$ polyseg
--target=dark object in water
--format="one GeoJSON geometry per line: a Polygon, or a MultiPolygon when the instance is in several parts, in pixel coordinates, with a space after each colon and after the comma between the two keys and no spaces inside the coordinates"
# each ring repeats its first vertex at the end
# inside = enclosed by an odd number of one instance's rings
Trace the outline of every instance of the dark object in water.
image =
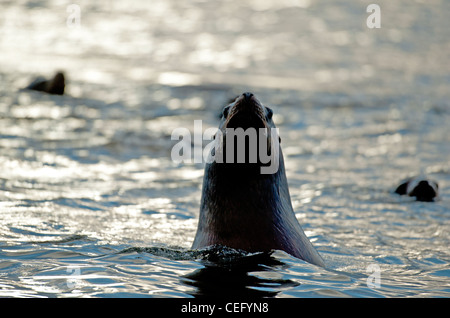
{"type": "MultiPolygon", "coordinates": [[[[275,128],[272,118],[273,113],[271,109],[262,105],[252,93],[243,93],[234,102],[224,108],[219,130],[223,132],[223,140],[216,140],[219,144],[218,150],[212,149],[210,153],[216,155],[222,152],[227,159],[223,161],[214,160],[206,164],[205,169],[198,227],[192,249],[197,249],[213,245],[220,245],[251,252],[268,252],[272,250],[281,250],[315,265],[324,266],[324,262],[303,231],[296,217],[292,207],[281,149],[278,137],[273,135],[275,128]],[[228,142],[231,137],[230,129],[236,130],[261,129],[267,131],[266,135],[260,135],[256,145],[263,146],[267,142],[266,150],[270,149],[271,163],[278,163],[277,169],[264,169],[264,174],[262,168],[267,168],[263,160],[251,160],[246,157],[243,163],[229,162],[226,154],[230,151],[228,142]]],[[[254,145],[249,141],[244,148],[249,158],[254,145]]]]}
{"type": "Polygon", "coordinates": [[[412,197],[416,197],[417,201],[431,202],[435,200],[438,196],[438,185],[435,181],[424,179],[426,178],[419,178],[416,177],[405,180],[401,185],[400,184],[394,192],[400,195],[407,195],[412,197]]]}
{"type": "Polygon", "coordinates": [[[65,84],[65,78],[63,73],[62,72],[58,72],[52,79],[48,80],[44,78],[40,77],[33,81],[27,88],[27,89],[39,91],[44,92],[49,94],[62,95],[64,94],[65,84]]]}

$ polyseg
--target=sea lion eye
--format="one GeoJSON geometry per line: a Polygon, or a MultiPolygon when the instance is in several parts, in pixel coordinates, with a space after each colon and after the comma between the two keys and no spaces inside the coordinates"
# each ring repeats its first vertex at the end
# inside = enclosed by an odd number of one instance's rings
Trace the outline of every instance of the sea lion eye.
{"type": "Polygon", "coordinates": [[[271,119],[273,115],[273,113],[272,109],[271,109],[268,107],[266,107],[267,115],[266,115],[268,119],[271,119]]]}
{"type": "Polygon", "coordinates": [[[222,114],[225,119],[227,117],[229,112],[230,106],[228,106],[224,108],[222,114]]]}

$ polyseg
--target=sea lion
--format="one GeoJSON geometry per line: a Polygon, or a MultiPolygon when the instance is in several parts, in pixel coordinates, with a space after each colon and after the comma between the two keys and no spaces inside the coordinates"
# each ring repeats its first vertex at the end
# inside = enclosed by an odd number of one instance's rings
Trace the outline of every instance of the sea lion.
{"type": "Polygon", "coordinates": [[[415,197],[417,201],[432,202],[438,197],[439,193],[439,189],[438,184],[434,181],[425,179],[427,178],[412,177],[404,181],[396,188],[395,193],[402,195],[407,195],[413,197],[415,197]]]}
{"type": "Polygon", "coordinates": [[[55,76],[52,79],[48,80],[42,77],[40,77],[33,81],[30,85],[26,87],[27,89],[39,91],[44,92],[49,94],[62,95],[64,94],[65,84],[65,78],[63,73],[61,72],[57,72],[55,76]]]}
{"type": "MultiPolygon", "coordinates": [[[[284,160],[278,138],[273,138],[273,134],[259,135],[258,145],[262,145],[267,142],[270,155],[277,160],[277,170],[262,173],[262,169],[268,165],[261,160],[251,161],[248,155],[243,163],[216,160],[206,163],[204,175],[198,226],[192,248],[196,249],[212,245],[221,245],[250,252],[267,252],[273,250],[282,250],[293,256],[319,266],[324,266],[324,262],[303,231],[296,217],[292,207],[284,165],[284,160]]],[[[272,110],[262,105],[258,99],[251,93],[243,93],[235,101],[224,108],[219,130],[222,140],[216,140],[218,147],[211,150],[211,155],[215,156],[222,151],[225,155],[230,150],[228,144],[229,133],[227,129],[234,128],[251,129],[260,128],[275,131],[275,125],[272,120],[272,110]]],[[[246,152],[250,152],[251,140],[245,146],[246,152]]]]}

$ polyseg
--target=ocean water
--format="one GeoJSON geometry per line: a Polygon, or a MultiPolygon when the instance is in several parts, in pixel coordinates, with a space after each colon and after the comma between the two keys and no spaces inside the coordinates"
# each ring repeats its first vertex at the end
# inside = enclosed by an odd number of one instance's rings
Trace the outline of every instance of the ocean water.
{"type": "MultiPolygon", "coordinates": [[[[381,28],[367,27],[369,1],[270,0],[264,1],[130,1],[119,3],[108,1],[1,1],[0,7],[0,297],[58,298],[85,297],[160,297],[175,298],[213,296],[298,298],[303,297],[450,297],[450,72],[450,3],[446,1],[379,1],[381,28]],[[175,163],[171,158],[173,129],[185,126],[194,134],[194,120],[202,120],[202,129],[217,126],[219,110],[234,96],[249,90],[274,110],[274,118],[280,132],[292,202],[301,225],[325,261],[326,268],[316,267],[280,251],[251,254],[220,246],[190,250],[197,226],[203,173],[203,162],[175,163]],[[397,185],[406,177],[423,174],[439,183],[441,197],[435,202],[421,202],[392,193],[397,185]],[[22,89],[37,76],[51,76],[60,69],[67,75],[66,95],[55,96],[22,89]]],[[[193,148],[202,150],[202,144],[193,143],[193,148]]]]}

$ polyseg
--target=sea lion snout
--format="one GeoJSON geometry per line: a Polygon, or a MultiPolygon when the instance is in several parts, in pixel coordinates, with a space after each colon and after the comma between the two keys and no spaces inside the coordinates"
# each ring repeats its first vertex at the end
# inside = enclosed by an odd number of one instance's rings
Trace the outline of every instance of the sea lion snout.
{"type": "Polygon", "coordinates": [[[254,95],[254,94],[250,92],[246,92],[241,95],[245,98],[244,99],[250,100],[254,95]]]}
{"type": "Polygon", "coordinates": [[[237,97],[233,103],[232,103],[224,109],[225,128],[241,128],[245,129],[252,128],[268,128],[265,108],[252,92],[246,92],[237,97]]]}

